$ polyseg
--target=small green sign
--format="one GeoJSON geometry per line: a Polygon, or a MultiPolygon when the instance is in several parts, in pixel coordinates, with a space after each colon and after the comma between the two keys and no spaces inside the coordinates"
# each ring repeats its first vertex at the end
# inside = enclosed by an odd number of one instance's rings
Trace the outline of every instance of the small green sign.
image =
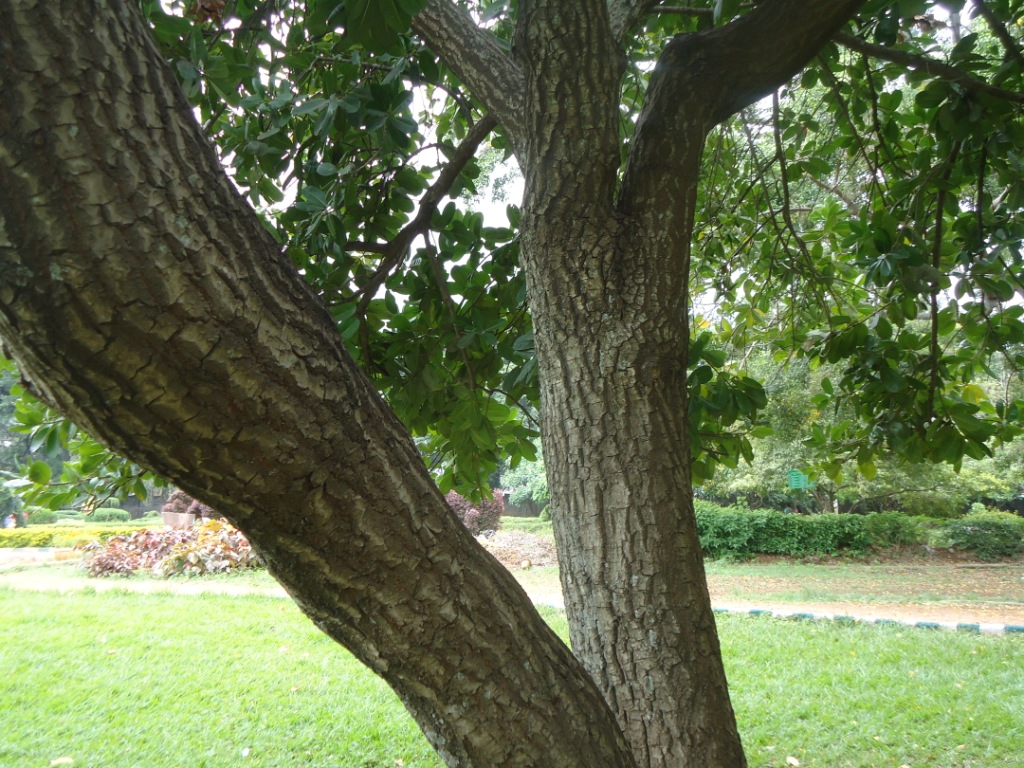
{"type": "Polygon", "coordinates": [[[800,471],[794,470],[787,471],[788,489],[804,489],[809,487],[808,482],[808,476],[800,471]]]}

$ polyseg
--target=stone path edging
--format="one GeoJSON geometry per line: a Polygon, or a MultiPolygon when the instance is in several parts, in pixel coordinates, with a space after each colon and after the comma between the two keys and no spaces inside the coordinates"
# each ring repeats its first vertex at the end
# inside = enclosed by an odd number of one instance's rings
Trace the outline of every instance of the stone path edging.
{"type": "Polygon", "coordinates": [[[735,609],[716,607],[714,612],[738,615],[761,616],[793,620],[822,621],[833,621],[838,623],[889,626],[903,626],[924,629],[969,632],[980,634],[998,635],[1024,633],[1024,626],[1009,624],[948,622],[904,620],[873,618],[862,618],[840,614],[812,613],[800,611],[784,611],[764,609],[735,609]]]}

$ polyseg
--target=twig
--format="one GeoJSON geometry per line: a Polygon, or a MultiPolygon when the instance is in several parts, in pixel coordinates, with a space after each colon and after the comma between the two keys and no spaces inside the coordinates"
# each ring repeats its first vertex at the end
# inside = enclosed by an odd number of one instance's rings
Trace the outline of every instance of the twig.
{"type": "Polygon", "coordinates": [[[833,39],[840,44],[852,50],[860,52],[876,58],[906,66],[912,69],[918,69],[934,77],[961,85],[968,91],[987,94],[1016,103],[1024,103],[1024,93],[1004,89],[972,76],[953,66],[920,54],[915,54],[895,48],[869,43],[849,33],[842,32],[835,35],[833,39]]]}

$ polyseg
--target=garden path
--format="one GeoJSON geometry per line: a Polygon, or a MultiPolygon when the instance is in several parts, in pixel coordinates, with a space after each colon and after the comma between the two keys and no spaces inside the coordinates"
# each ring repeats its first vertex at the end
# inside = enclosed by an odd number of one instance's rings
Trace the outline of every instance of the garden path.
{"type": "MultiPolygon", "coordinates": [[[[821,616],[846,616],[868,621],[888,619],[907,623],[924,622],[1024,626],[1024,565],[982,567],[838,566],[832,574],[827,568],[809,575],[749,574],[709,574],[709,589],[715,609],[742,612],[755,610],[784,614],[800,613],[821,616]],[[815,600],[800,596],[818,593],[856,595],[853,599],[815,600]],[[832,581],[843,582],[846,588],[840,589],[832,581]]],[[[286,593],[279,585],[255,585],[222,580],[126,578],[120,577],[96,579],[45,566],[61,553],[0,549],[0,588],[63,591],[121,591],[185,594],[209,593],[235,595],[250,594],[284,597],[286,593]]],[[[562,596],[555,583],[527,584],[526,589],[534,603],[563,607],[562,596]]]]}

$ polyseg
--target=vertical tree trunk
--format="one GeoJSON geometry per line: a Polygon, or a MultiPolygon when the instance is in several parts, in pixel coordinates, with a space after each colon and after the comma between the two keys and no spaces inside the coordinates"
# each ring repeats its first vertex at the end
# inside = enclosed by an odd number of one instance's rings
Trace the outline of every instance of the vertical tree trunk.
{"type": "Polygon", "coordinates": [[[686,400],[686,357],[688,342],[685,263],[673,269],[650,269],[670,247],[654,233],[618,233],[616,221],[571,223],[532,209],[524,220],[524,248],[542,379],[543,428],[552,508],[574,651],[599,685],[643,766],[717,766],[735,768],[745,763],[728,694],[695,525],[690,482],[686,400]]]}

